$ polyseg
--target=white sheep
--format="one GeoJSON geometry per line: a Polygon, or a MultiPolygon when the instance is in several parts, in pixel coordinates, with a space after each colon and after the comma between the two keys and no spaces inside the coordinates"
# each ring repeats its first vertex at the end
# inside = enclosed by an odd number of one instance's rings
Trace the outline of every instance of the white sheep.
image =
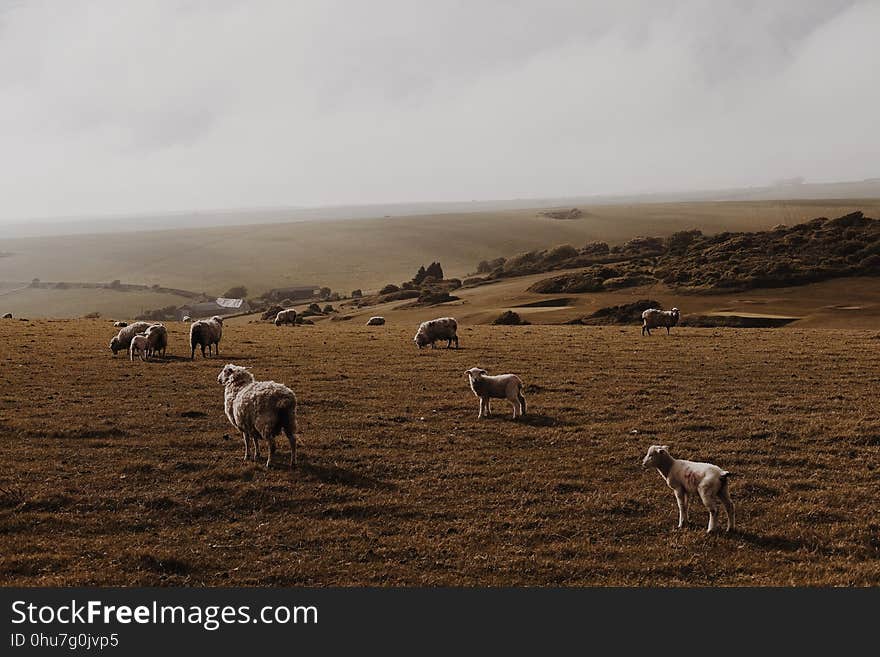
{"type": "Polygon", "coordinates": [[[159,355],[164,359],[168,341],[168,336],[166,327],[160,323],[151,325],[146,331],[145,334],[147,338],[147,356],[159,355]]]}
{"type": "Polygon", "coordinates": [[[121,328],[127,327],[128,323],[124,321],[117,321],[115,322],[114,323],[114,327],[121,328]]]}
{"type": "Polygon", "coordinates": [[[288,324],[295,325],[296,321],[297,313],[295,309],[289,309],[285,310],[282,310],[277,313],[274,322],[276,326],[280,326],[283,324],[288,324]]]}
{"type": "Polygon", "coordinates": [[[374,316],[370,317],[366,324],[368,326],[377,326],[384,325],[386,322],[385,318],[381,316],[374,316]]]}
{"type": "Polygon", "coordinates": [[[460,346],[457,334],[457,321],[451,317],[444,317],[421,323],[414,338],[414,341],[420,349],[430,344],[433,349],[437,340],[447,340],[447,349],[449,349],[454,341],[456,349],[460,346]]]}
{"type": "Polygon", "coordinates": [[[678,528],[683,528],[688,521],[688,498],[698,494],[709,513],[708,533],[716,530],[719,502],[723,504],[727,515],[727,531],[733,531],[735,527],[735,510],[729,493],[728,480],[730,473],[712,464],[676,459],[671,456],[667,446],[651,445],[642,462],[643,467],[655,467],[675,494],[679,512],[678,528]]]}
{"type": "Polygon", "coordinates": [[[523,384],[520,378],[514,374],[508,374],[489,376],[487,370],[475,367],[465,371],[472,391],[479,400],[479,407],[478,418],[488,417],[491,413],[490,403],[492,398],[507,399],[513,407],[513,419],[523,416],[526,411],[526,401],[522,393],[523,384]]]}
{"type": "Polygon", "coordinates": [[[182,319],[183,322],[187,323],[192,321],[192,320],[191,316],[187,315],[184,315],[182,319]]]}
{"type": "Polygon", "coordinates": [[[132,337],[129,346],[129,350],[130,360],[133,361],[138,355],[143,362],[148,355],[148,340],[146,334],[143,333],[139,333],[132,337]]]}
{"type": "Polygon", "coordinates": [[[122,328],[115,337],[111,339],[109,347],[115,356],[120,351],[127,351],[134,336],[140,333],[145,333],[147,329],[151,324],[149,322],[139,321],[122,328]]]}
{"type": "Polygon", "coordinates": [[[283,432],[289,441],[291,451],[289,469],[295,468],[296,444],[295,429],[296,397],[292,390],[281,384],[271,381],[256,381],[248,369],[228,363],[218,375],[218,382],[225,386],[225,413],[229,421],[241,434],[245,444],[245,461],[251,458],[251,442],[253,443],[254,461],[261,458],[258,439],[263,438],[268,442],[269,452],[266,467],[270,467],[276,448],[274,437],[283,432]]]}
{"type": "Polygon", "coordinates": [[[222,334],[223,319],[217,315],[207,320],[199,320],[191,324],[190,333],[191,355],[191,361],[194,357],[196,347],[200,346],[203,357],[206,357],[205,352],[207,347],[209,355],[219,355],[219,344],[222,334]]]}
{"type": "Polygon", "coordinates": [[[674,308],[670,311],[663,311],[659,309],[654,308],[645,310],[642,314],[643,323],[642,330],[643,337],[646,332],[650,336],[650,329],[660,327],[666,327],[669,335],[671,327],[676,326],[679,320],[680,312],[678,308],[674,308]]]}
{"type": "Polygon", "coordinates": [[[6,313],[1,317],[4,319],[11,319],[13,318],[13,314],[10,312],[6,313]]]}

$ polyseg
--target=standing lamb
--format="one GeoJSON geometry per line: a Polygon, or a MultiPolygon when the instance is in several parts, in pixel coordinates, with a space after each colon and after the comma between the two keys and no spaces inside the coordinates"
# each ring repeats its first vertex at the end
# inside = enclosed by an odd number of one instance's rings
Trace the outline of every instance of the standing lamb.
{"type": "Polygon", "coordinates": [[[277,327],[283,324],[288,324],[295,325],[296,323],[297,312],[293,309],[289,309],[285,310],[282,310],[277,313],[274,322],[277,327]]]}
{"type": "Polygon", "coordinates": [[[127,351],[134,336],[140,333],[145,333],[151,324],[149,322],[139,321],[122,328],[114,338],[110,342],[109,346],[114,355],[121,351],[127,351]]]}
{"type": "Polygon", "coordinates": [[[517,375],[508,374],[489,376],[487,370],[475,367],[465,371],[472,391],[479,400],[479,407],[478,418],[488,417],[491,413],[490,403],[492,398],[507,399],[513,407],[513,419],[523,416],[526,410],[526,401],[522,393],[523,383],[517,375]]]}
{"type": "Polygon", "coordinates": [[[164,358],[168,342],[168,336],[166,327],[163,324],[160,323],[151,325],[146,331],[145,334],[147,338],[147,355],[149,357],[155,354],[164,358]]]}
{"type": "Polygon", "coordinates": [[[208,349],[208,354],[219,355],[219,345],[222,335],[222,331],[223,319],[217,315],[207,320],[199,320],[191,324],[190,333],[191,355],[193,361],[196,347],[199,346],[204,359],[206,357],[205,350],[208,349]]]}
{"type": "Polygon", "coordinates": [[[416,334],[414,340],[418,347],[420,349],[430,344],[433,349],[437,340],[447,340],[447,349],[449,349],[454,341],[457,350],[459,346],[459,342],[457,334],[457,321],[451,317],[445,317],[424,322],[420,325],[416,334]]]}
{"type": "Polygon", "coordinates": [[[132,337],[129,347],[130,362],[134,360],[135,356],[139,356],[142,361],[146,361],[148,354],[148,337],[143,333],[139,333],[132,337]]]}
{"type": "Polygon", "coordinates": [[[289,464],[290,470],[295,467],[296,446],[295,423],[296,399],[294,392],[284,385],[271,381],[256,381],[248,369],[228,363],[218,375],[218,382],[225,386],[225,413],[229,421],[241,434],[245,444],[245,460],[251,459],[251,441],[253,445],[254,461],[261,458],[258,439],[263,438],[268,442],[269,452],[266,467],[270,467],[276,448],[274,437],[283,432],[289,441],[291,452],[289,464]]]}
{"type": "Polygon", "coordinates": [[[670,332],[670,328],[677,325],[680,316],[680,312],[678,308],[674,308],[670,311],[664,311],[654,308],[645,310],[642,314],[643,323],[642,330],[643,337],[646,332],[650,336],[650,329],[660,327],[666,327],[668,335],[670,332]]]}
{"type": "Polygon", "coordinates": [[[709,512],[708,534],[716,530],[719,501],[724,505],[727,516],[727,532],[735,530],[735,509],[729,494],[728,479],[730,473],[712,464],[676,459],[669,454],[667,446],[651,445],[642,462],[643,467],[655,467],[674,492],[679,511],[678,528],[683,528],[688,521],[688,502],[690,496],[698,495],[709,512]]]}
{"type": "Polygon", "coordinates": [[[378,316],[373,316],[375,317],[370,317],[366,324],[368,326],[377,326],[384,325],[386,321],[384,317],[378,316]]]}

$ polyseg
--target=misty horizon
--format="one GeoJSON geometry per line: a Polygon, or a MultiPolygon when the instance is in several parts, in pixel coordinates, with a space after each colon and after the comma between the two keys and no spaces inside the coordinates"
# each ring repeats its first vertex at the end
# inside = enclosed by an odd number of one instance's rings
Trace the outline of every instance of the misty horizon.
{"type": "Polygon", "coordinates": [[[708,8],[696,2],[530,3],[512,8],[498,1],[465,6],[440,1],[417,7],[389,0],[365,8],[355,3],[251,4],[229,0],[221,3],[163,2],[148,6],[99,2],[36,6],[0,2],[0,87],[3,91],[0,173],[5,184],[0,219],[3,224],[73,222],[87,219],[255,211],[657,195],[766,187],[802,176],[808,184],[875,179],[880,138],[875,127],[880,98],[873,71],[880,49],[872,29],[880,20],[878,3],[843,0],[826,2],[714,3],[708,8]]]}

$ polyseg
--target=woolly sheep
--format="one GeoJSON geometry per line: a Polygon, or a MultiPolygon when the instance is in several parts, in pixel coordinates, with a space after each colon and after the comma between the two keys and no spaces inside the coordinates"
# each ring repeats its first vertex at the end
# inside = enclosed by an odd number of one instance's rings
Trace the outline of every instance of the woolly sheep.
{"type": "Polygon", "coordinates": [[[219,355],[219,345],[222,335],[222,331],[223,319],[217,315],[207,320],[199,320],[191,324],[190,333],[191,355],[191,361],[194,357],[196,347],[200,346],[203,357],[206,357],[205,352],[207,346],[209,355],[219,355]]]}
{"type": "Polygon", "coordinates": [[[6,313],[1,317],[4,319],[11,319],[13,318],[13,314],[11,313],[6,313]]]}
{"type": "Polygon", "coordinates": [[[121,328],[128,326],[128,323],[124,321],[117,321],[115,322],[114,323],[114,327],[121,328]]]}
{"type": "Polygon", "coordinates": [[[155,354],[164,358],[168,342],[168,336],[166,327],[163,324],[159,323],[150,326],[145,333],[147,338],[147,355],[151,356],[155,354]]]}
{"type": "Polygon", "coordinates": [[[366,326],[375,326],[384,325],[386,321],[384,317],[379,316],[375,316],[368,319],[366,326]]]}
{"type": "Polygon", "coordinates": [[[114,355],[121,351],[127,351],[134,336],[140,333],[145,333],[147,329],[151,324],[149,322],[139,321],[122,328],[114,338],[110,342],[109,346],[114,355]]]}
{"type": "Polygon", "coordinates": [[[276,449],[274,438],[282,432],[287,436],[291,450],[289,468],[294,469],[296,458],[296,423],[295,419],[296,399],[294,392],[284,385],[271,381],[256,381],[250,371],[246,368],[227,363],[218,376],[218,382],[225,386],[225,413],[229,421],[241,434],[245,444],[245,460],[251,459],[251,443],[253,443],[254,461],[261,458],[258,439],[263,438],[268,442],[269,452],[265,467],[269,468],[276,449]]]}
{"type": "Polygon", "coordinates": [[[192,318],[188,315],[184,315],[182,319],[183,322],[191,322],[192,320],[192,318]]]}
{"type": "Polygon", "coordinates": [[[142,361],[146,360],[148,347],[148,341],[147,336],[143,333],[137,333],[131,340],[129,347],[130,360],[133,361],[138,355],[142,361]]]}
{"type": "Polygon", "coordinates": [[[491,413],[490,403],[492,398],[507,399],[513,407],[513,419],[523,416],[526,411],[526,401],[522,393],[523,382],[517,375],[508,374],[489,376],[487,370],[475,367],[465,371],[472,391],[479,400],[479,407],[478,418],[488,417],[491,413]]]}
{"type": "Polygon", "coordinates": [[[679,322],[680,312],[678,308],[674,308],[670,311],[664,311],[657,309],[651,309],[645,310],[642,314],[643,323],[642,330],[643,337],[646,332],[650,336],[650,329],[660,327],[666,327],[669,335],[670,329],[679,322]]]}
{"type": "Polygon", "coordinates": [[[292,309],[288,309],[286,310],[282,310],[277,313],[274,322],[277,327],[283,324],[288,324],[295,325],[296,321],[297,314],[296,310],[292,309]]]}
{"type": "Polygon", "coordinates": [[[727,532],[735,530],[735,509],[729,494],[728,479],[730,473],[712,464],[676,459],[671,456],[667,446],[651,445],[642,462],[643,467],[655,467],[675,494],[679,512],[678,528],[683,528],[688,521],[688,507],[689,497],[698,495],[709,512],[708,534],[716,530],[719,501],[723,504],[727,515],[727,532]]]}
{"type": "Polygon", "coordinates": [[[457,321],[451,317],[445,317],[423,322],[419,327],[414,339],[414,341],[420,349],[429,344],[434,348],[436,340],[447,340],[447,349],[449,349],[454,341],[456,349],[460,346],[457,334],[457,321]]]}

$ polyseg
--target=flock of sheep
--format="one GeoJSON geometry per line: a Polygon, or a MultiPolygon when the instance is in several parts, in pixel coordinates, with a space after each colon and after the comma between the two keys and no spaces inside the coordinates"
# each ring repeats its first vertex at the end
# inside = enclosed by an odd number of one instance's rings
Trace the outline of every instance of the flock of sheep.
{"type": "MultiPolygon", "coordinates": [[[[269,450],[265,466],[270,468],[276,448],[275,437],[285,434],[290,446],[289,468],[294,469],[296,461],[296,396],[288,386],[271,381],[257,381],[247,368],[227,363],[216,378],[224,388],[224,411],[229,422],[241,435],[245,445],[244,459],[261,460],[259,439],[266,440],[269,450]]],[[[688,499],[698,496],[709,511],[708,533],[716,530],[719,507],[723,506],[727,515],[727,531],[735,529],[735,513],[728,489],[728,472],[712,464],[673,459],[666,446],[651,445],[642,461],[643,467],[655,467],[673,491],[679,508],[679,529],[688,522],[688,499]]],[[[522,417],[527,412],[522,380],[515,374],[490,375],[485,369],[474,367],[465,371],[471,390],[479,401],[478,419],[490,416],[492,399],[503,399],[511,404],[513,420],[522,417]]],[[[167,329],[160,323],[137,322],[129,325],[117,321],[120,330],[109,343],[113,354],[128,348],[131,361],[137,356],[144,360],[156,355],[164,356],[168,340],[167,329]]],[[[196,349],[201,348],[202,356],[219,354],[219,344],[222,337],[223,318],[217,316],[193,322],[190,328],[190,359],[194,358],[196,349]]],[[[413,339],[419,349],[446,340],[446,349],[459,346],[457,321],[450,316],[421,323],[413,339]]],[[[642,314],[642,335],[649,334],[652,328],[665,327],[668,331],[678,323],[680,313],[676,307],[669,311],[649,309],[642,314]]],[[[295,324],[296,313],[293,309],[277,312],[274,325],[295,324]]],[[[385,319],[381,317],[370,317],[368,326],[384,325],[385,319]]]]}

